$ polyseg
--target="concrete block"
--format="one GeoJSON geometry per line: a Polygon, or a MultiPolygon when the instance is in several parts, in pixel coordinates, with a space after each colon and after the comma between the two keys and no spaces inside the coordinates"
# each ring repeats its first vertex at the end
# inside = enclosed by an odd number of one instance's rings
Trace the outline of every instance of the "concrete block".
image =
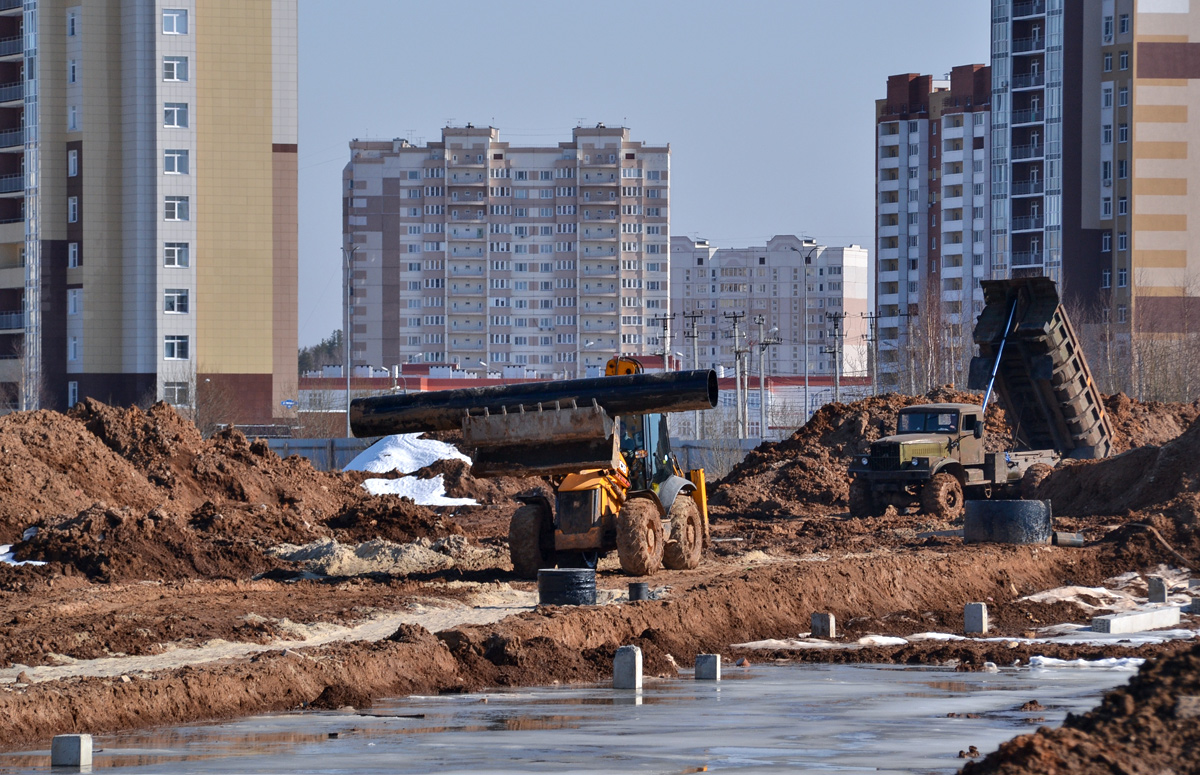
{"type": "Polygon", "coordinates": [[[1151,576],[1147,578],[1148,588],[1148,597],[1150,603],[1167,603],[1167,586],[1166,581],[1161,577],[1151,576]]]}
{"type": "Polygon", "coordinates": [[[835,616],[830,613],[814,613],[811,617],[811,636],[817,638],[837,638],[835,616]]]}
{"type": "Polygon", "coordinates": [[[641,690],[643,683],[643,658],[640,647],[630,645],[620,647],[616,652],[613,662],[613,689],[630,689],[641,690]]]}
{"type": "Polygon", "coordinates": [[[68,734],[55,736],[52,740],[51,753],[51,766],[56,767],[90,768],[92,764],[92,736],[88,734],[68,734]]]}
{"type": "Polygon", "coordinates": [[[968,635],[984,635],[988,633],[988,613],[986,603],[967,603],[964,609],[964,632],[968,635]]]}
{"type": "Polygon", "coordinates": [[[1194,597],[1188,606],[1183,610],[1187,613],[1193,615],[1200,615],[1200,597],[1194,597]]]}
{"type": "Polygon", "coordinates": [[[695,667],[695,679],[717,681],[721,680],[721,656],[718,654],[700,654],[696,656],[695,667]]]}
{"type": "Polygon", "coordinates": [[[1134,633],[1177,625],[1180,621],[1180,608],[1172,606],[1134,611],[1097,617],[1093,618],[1091,627],[1093,631],[1107,633],[1134,633]]]}

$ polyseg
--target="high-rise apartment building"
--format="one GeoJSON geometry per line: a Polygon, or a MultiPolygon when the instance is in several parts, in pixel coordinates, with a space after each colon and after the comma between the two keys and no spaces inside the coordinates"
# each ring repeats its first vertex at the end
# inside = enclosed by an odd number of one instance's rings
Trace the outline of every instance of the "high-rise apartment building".
{"type": "Polygon", "coordinates": [[[570,141],[547,147],[516,146],[501,140],[497,128],[446,127],[440,141],[417,146],[403,140],[350,142],[351,158],[343,173],[344,250],[352,292],[347,294],[354,365],[389,368],[406,363],[445,363],[478,370],[518,366],[544,377],[581,375],[618,353],[648,355],[661,351],[660,328],[653,318],[669,314],[669,145],[652,146],[630,139],[629,129],[600,126],[574,129],[570,141]]]}
{"type": "Polygon", "coordinates": [[[988,66],[968,65],[953,68],[947,81],[927,75],[905,74],[888,77],[887,96],[876,103],[876,304],[880,382],[884,387],[915,390],[933,383],[962,381],[973,351],[972,334],[974,317],[983,306],[979,281],[992,275],[989,247],[991,223],[991,195],[989,157],[991,85],[988,66]]]}
{"type": "Polygon", "coordinates": [[[208,390],[232,397],[224,421],[261,423],[283,414],[280,402],[295,397],[297,328],[297,7],[296,0],[181,0],[161,3],[144,0],[0,0],[0,207],[0,385],[9,406],[62,408],[87,396],[119,404],[159,398],[190,407],[208,390]]]}
{"type": "MultiPolygon", "coordinates": [[[[764,319],[764,339],[770,340],[764,359],[768,374],[778,376],[865,376],[869,374],[868,251],[860,246],[828,247],[790,235],[777,235],[758,247],[717,249],[706,241],[677,236],[671,239],[671,310],[674,314],[672,350],[682,354],[682,362],[691,364],[694,343],[701,368],[727,367],[732,375],[735,350],[758,345],[757,316],[764,319]],[[731,315],[739,315],[740,342],[733,339],[731,315]]],[[[750,371],[758,373],[758,352],[750,353],[750,371]]]]}
{"type": "MultiPolygon", "coordinates": [[[[1200,306],[1200,223],[1192,195],[1200,188],[1200,168],[1193,161],[1194,126],[1188,121],[1200,111],[1200,95],[1195,88],[1200,72],[1200,7],[1178,0],[992,0],[993,157],[993,261],[1011,275],[1044,274],[1058,280],[1068,301],[1078,310],[1083,327],[1102,328],[1102,348],[1112,366],[1106,389],[1129,389],[1155,369],[1141,345],[1181,334],[1196,337],[1200,306]]],[[[1169,361],[1195,360],[1174,355],[1169,361]]]]}

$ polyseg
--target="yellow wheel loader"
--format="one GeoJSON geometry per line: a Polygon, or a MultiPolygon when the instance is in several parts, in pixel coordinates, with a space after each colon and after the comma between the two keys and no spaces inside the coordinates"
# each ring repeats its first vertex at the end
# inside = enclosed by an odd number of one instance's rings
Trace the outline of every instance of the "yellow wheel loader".
{"type": "Polygon", "coordinates": [[[549,482],[554,492],[553,500],[536,491],[519,497],[524,504],[512,516],[509,533],[510,554],[516,575],[533,579],[541,568],[595,566],[601,556],[615,550],[624,571],[637,576],[651,575],[664,566],[671,569],[695,568],[709,539],[704,469],[682,471],[671,449],[666,413],[715,408],[718,396],[716,373],[706,370],[647,374],[635,358],[617,357],[608,361],[605,377],[371,397],[352,401],[350,422],[355,436],[461,429],[465,449],[473,458],[472,474],[478,477],[539,476],[549,482]]]}

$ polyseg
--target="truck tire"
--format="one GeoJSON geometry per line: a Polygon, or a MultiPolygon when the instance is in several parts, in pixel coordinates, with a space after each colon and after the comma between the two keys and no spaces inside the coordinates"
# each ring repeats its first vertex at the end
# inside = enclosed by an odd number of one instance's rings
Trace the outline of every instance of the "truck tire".
{"type": "Polygon", "coordinates": [[[699,565],[702,551],[703,535],[703,527],[699,508],[689,493],[679,493],[668,513],[670,524],[670,535],[665,544],[663,556],[663,567],[674,570],[693,569],[699,565]]]}
{"type": "Polygon", "coordinates": [[[517,509],[511,518],[509,532],[509,552],[515,575],[521,578],[532,579],[536,578],[540,569],[553,567],[553,525],[551,516],[543,505],[536,504],[526,504],[517,509]]]}
{"type": "Polygon", "coordinates": [[[1042,483],[1054,470],[1049,464],[1041,463],[1035,463],[1025,470],[1020,483],[1020,494],[1022,499],[1029,500],[1036,499],[1038,489],[1042,483]]]}
{"type": "Polygon", "coordinates": [[[886,504],[881,504],[872,492],[869,484],[864,480],[857,477],[850,482],[848,498],[850,516],[855,518],[874,517],[880,516],[886,509],[886,504]]]}
{"type": "Polygon", "coordinates": [[[630,575],[639,576],[653,575],[661,567],[664,545],[662,521],[657,505],[649,498],[631,498],[624,504],[617,518],[617,542],[618,556],[622,569],[630,575]]]}
{"type": "Polygon", "coordinates": [[[957,519],[962,514],[964,501],[962,487],[958,479],[951,474],[944,472],[936,473],[923,487],[921,493],[921,502],[922,510],[928,514],[947,520],[957,519]]]}

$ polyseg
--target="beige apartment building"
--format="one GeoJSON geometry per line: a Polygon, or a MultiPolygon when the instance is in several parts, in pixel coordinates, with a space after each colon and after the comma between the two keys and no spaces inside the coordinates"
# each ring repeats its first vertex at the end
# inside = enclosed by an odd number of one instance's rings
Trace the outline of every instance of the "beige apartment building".
{"type": "Polygon", "coordinates": [[[389,369],[406,364],[449,364],[467,370],[545,377],[580,377],[618,353],[646,356],[661,352],[661,329],[653,320],[669,314],[669,145],[652,146],[631,139],[629,129],[600,126],[574,129],[570,140],[551,146],[522,146],[503,141],[497,128],[445,127],[439,141],[417,146],[405,140],[355,140],[350,143],[351,158],[343,173],[344,258],[351,286],[347,298],[354,366],[389,369]]]}
{"type": "Polygon", "coordinates": [[[759,318],[763,319],[764,362],[767,376],[865,377],[870,374],[871,343],[868,298],[868,251],[860,246],[828,247],[790,235],[776,235],[761,246],[741,248],[716,248],[707,241],[678,236],[671,238],[671,308],[677,333],[671,347],[690,366],[695,349],[701,368],[722,368],[732,377],[736,349],[749,349],[749,374],[758,375],[759,318]],[[738,320],[739,339],[733,338],[733,322],[738,320]]]}
{"type": "Polygon", "coordinates": [[[287,415],[280,402],[295,397],[297,378],[297,0],[39,0],[35,3],[0,0],[0,305],[0,388],[8,406],[64,408],[88,396],[121,405],[156,398],[191,408],[208,390],[232,397],[226,421],[262,423],[287,415]]]}

